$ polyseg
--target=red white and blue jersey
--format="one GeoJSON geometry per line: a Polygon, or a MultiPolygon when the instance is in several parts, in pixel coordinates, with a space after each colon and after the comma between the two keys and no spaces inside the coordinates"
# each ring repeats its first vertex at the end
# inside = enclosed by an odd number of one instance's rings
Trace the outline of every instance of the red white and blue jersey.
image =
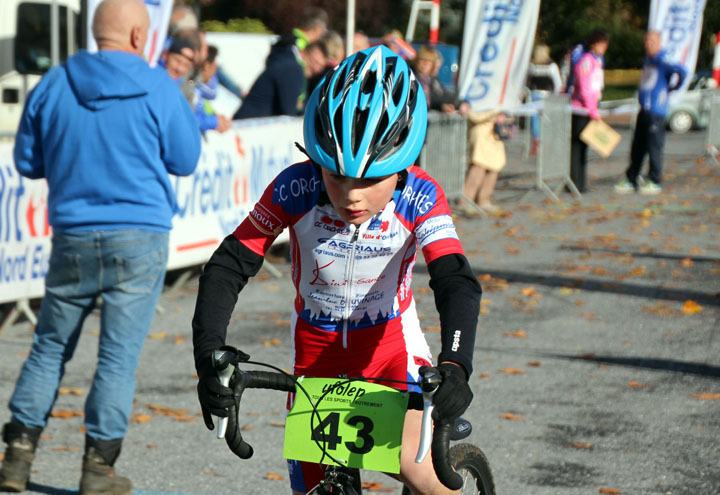
{"type": "Polygon", "coordinates": [[[294,372],[298,374],[337,376],[338,372],[367,374],[370,370],[356,367],[351,356],[363,362],[370,353],[373,361],[390,363],[398,358],[398,353],[407,351],[408,367],[402,366],[402,375],[393,373],[395,379],[405,379],[405,371],[431,362],[431,355],[420,329],[411,291],[412,271],[419,246],[427,263],[446,254],[463,253],[444,193],[438,184],[419,167],[411,167],[402,190],[398,190],[384,209],[358,227],[344,222],[329,201],[322,201],[323,185],[321,173],[316,166],[307,161],[287,168],[269,186],[251,213],[234,232],[235,238],[261,257],[284,228],[289,228],[292,262],[292,278],[297,292],[293,317],[294,353],[294,372]]]}

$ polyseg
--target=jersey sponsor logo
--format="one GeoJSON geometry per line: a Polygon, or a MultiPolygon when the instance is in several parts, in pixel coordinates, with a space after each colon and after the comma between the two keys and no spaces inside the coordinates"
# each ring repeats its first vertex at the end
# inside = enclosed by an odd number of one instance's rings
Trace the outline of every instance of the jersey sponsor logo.
{"type": "Polygon", "coordinates": [[[280,219],[276,216],[263,205],[259,203],[257,203],[251,212],[249,217],[254,226],[264,234],[277,236],[282,230],[280,219]]]}
{"type": "Polygon", "coordinates": [[[420,246],[423,247],[438,240],[447,239],[458,239],[452,219],[450,215],[441,215],[429,218],[422,223],[416,230],[416,235],[420,246]]]}
{"type": "Polygon", "coordinates": [[[432,208],[436,201],[434,188],[431,194],[425,191],[413,189],[413,186],[409,185],[403,189],[401,198],[405,201],[410,209],[414,209],[418,214],[422,215],[428,212],[432,208]]]}
{"type": "Polygon", "coordinates": [[[349,229],[345,222],[339,219],[334,220],[329,216],[325,215],[320,220],[315,222],[314,225],[317,228],[321,228],[330,232],[343,234],[344,235],[349,235],[349,229]]]}
{"type": "Polygon", "coordinates": [[[319,188],[321,181],[315,177],[298,177],[275,186],[275,192],[278,198],[282,202],[287,202],[291,197],[295,198],[312,194],[319,190],[319,188]]]}
{"type": "Polygon", "coordinates": [[[311,271],[315,278],[309,283],[310,285],[325,286],[330,286],[341,287],[347,284],[346,280],[339,282],[333,279],[329,281],[324,280],[321,276],[321,271],[326,268],[327,268],[335,262],[335,260],[332,260],[328,263],[320,266],[317,260],[315,260],[315,268],[311,271]]]}
{"type": "Polygon", "coordinates": [[[392,251],[392,247],[377,245],[364,245],[357,243],[352,243],[334,239],[332,238],[318,238],[318,243],[322,244],[329,249],[338,251],[349,252],[354,248],[356,252],[369,254],[370,253],[384,253],[392,251]]]}

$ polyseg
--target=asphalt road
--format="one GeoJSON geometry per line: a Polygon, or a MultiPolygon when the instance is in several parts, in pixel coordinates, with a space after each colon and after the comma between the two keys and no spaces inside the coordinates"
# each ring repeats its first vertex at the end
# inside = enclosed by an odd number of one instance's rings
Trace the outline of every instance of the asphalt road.
{"type": "MultiPolygon", "coordinates": [[[[664,194],[655,197],[614,195],[612,186],[626,166],[630,138],[624,129],[621,145],[607,161],[592,155],[589,192],[579,202],[564,192],[554,204],[536,189],[533,160],[523,160],[516,143],[510,147],[510,164],[502,173],[495,198],[505,214],[489,218],[456,218],[459,233],[484,291],[471,384],[476,397],[466,416],[475,424],[470,440],[484,449],[493,469],[498,495],[566,495],[599,493],[705,495],[720,494],[720,168],[703,157],[704,133],[667,137],[664,194]]],[[[198,279],[195,272],[186,284],[166,291],[139,365],[134,418],[116,469],[132,479],[138,494],[243,494],[288,493],[285,461],[281,458],[285,400],[282,393],[254,391],[245,404],[245,436],[255,447],[256,455],[249,461],[238,460],[203,425],[196,399],[190,325],[198,279]]],[[[95,314],[89,318],[74,359],[69,364],[54,411],[59,417],[51,418],[37,454],[30,492],[55,495],[75,494],[79,477],[84,435],[81,413],[94,368],[99,320],[95,314]]],[[[243,292],[231,324],[228,341],[259,359],[287,368],[290,342],[287,326],[293,297],[288,265],[281,256],[273,259],[282,276],[279,280],[264,270],[243,292]]],[[[27,321],[20,321],[0,332],[0,402],[6,403],[32,340],[32,329],[27,321]]],[[[437,353],[439,344],[438,323],[423,261],[419,258],[413,286],[429,342],[437,353]]],[[[399,484],[379,473],[363,473],[364,480],[374,482],[374,489],[399,494],[399,484]]],[[[1,423],[10,417],[5,406],[0,411],[1,423]]]]}

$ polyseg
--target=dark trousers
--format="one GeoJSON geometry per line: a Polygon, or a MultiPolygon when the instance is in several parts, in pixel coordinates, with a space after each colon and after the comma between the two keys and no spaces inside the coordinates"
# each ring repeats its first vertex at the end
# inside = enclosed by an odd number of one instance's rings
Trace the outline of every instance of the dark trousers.
{"type": "Polygon", "coordinates": [[[645,154],[649,154],[649,179],[653,182],[659,185],[662,179],[662,170],[663,166],[662,159],[665,137],[665,117],[642,110],[637,117],[633,140],[631,150],[631,162],[626,172],[626,176],[631,183],[637,185],[637,178],[640,173],[645,154]]]}
{"type": "Polygon", "coordinates": [[[587,149],[588,147],[580,138],[581,133],[590,120],[588,116],[573,114],[571,128],[571,153],[570,176],[572,181],[581,193],[586,191],[587,187],[586,180],[587,149]]]}

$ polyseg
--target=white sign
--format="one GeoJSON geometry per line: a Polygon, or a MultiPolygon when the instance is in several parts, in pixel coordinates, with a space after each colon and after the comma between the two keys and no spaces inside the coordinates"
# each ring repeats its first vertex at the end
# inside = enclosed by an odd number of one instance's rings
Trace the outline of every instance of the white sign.
{"type": "MultiPolygon", "coordinates": [[[[150,19],[150,26],[148,36],[148,40],[145,47],[144,56],[152,68],[156,65],[166,38],[172,10],[173,0],[143,0],[147,8],[150,19]]],[[[92,52],[96,52],[98,48],[92,33],[92,21],[96,9],[101,0],[87,0],[88,19],[87,46],[88,51],[92,52]]]]}
{"type": "MultiPolygon", "coordinates": [[[[170,177],[176,193],[178,208],[170,235],[170,246],[168,269],[176,269],[205,263],[220,243],[251,210],[270,182],[281,170],[294,163],[308,159],[293,145],[296,141],[302,143],[302,118],[279,117],[264,119],[252,119],[234,122],[233,128],[222,135],[210,130],[204,139],[200,160],[194,173],[187,177],[170,177]]],[[[29,180],[19,175],[14,166],[12,152],[14,142],[0,140],[0,303],[22,299],[42,297],[44,293],[44,280],[48,267],[51,244],[51,230],[47,222],[47,185],[45,180],[29,180]]]]}
{"type": "Polygon", "coordinates": [[[648,30],[656,30],[662,32],[662,47],[666,52],[669,61],[683,65],[688,73],[683,85],[674,94],[679,94],[685,91],[695,71],[703,22],[703,16],[706,0],[652,0],[650,10],[648,30]]]}
{"type": "Polygon", "coordinates": [[[474,111],[493,109],[511,110],[519,106],[525,82],[533,45],[539,11],[540,0],[468,0],[466,7],[462,57],[459,78],[459,96],[468,101],[474,111]]]}

